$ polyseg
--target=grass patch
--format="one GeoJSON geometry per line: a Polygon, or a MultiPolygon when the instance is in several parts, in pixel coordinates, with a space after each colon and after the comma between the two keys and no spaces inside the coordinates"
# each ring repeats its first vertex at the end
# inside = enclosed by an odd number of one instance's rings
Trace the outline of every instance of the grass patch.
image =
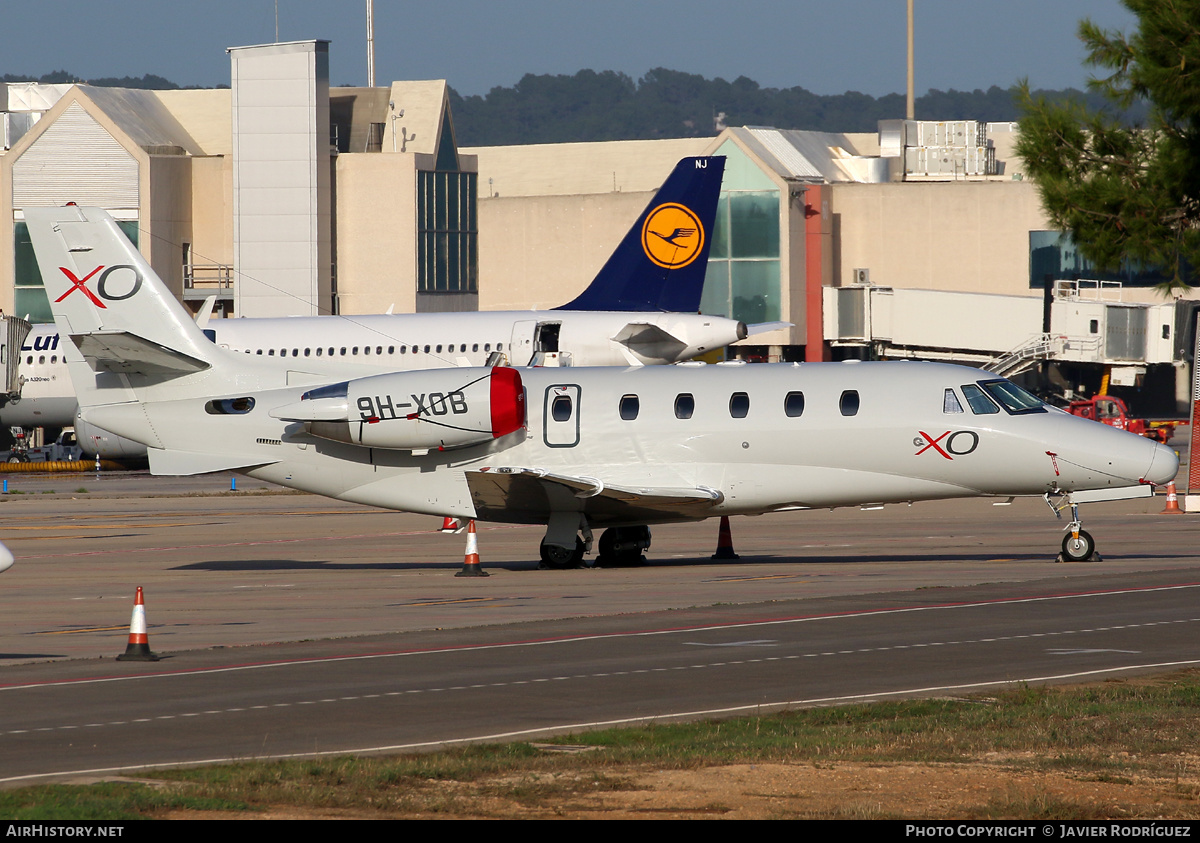
{"type": "MultiPolygon", "coordinates": [[[[1200,741],[1193,726],[1200,701],[1200,672],[1190,671],[1170,676],[1068,688],[1023,687],[985,697],[916,700],[805,710],[776,715],[690,724],[667,724],[561,736],[544,744],[594,747],[588,752],[550,752],[528,743],[471,746],[425,755],[262,762],[156,772],[153,778],[171,783],[162,789],[138,785],[36,788],[0,793],[0,815],[14,818],[97,819],[159,816],[176,809],[213,811],[296,810],[321,815],[388,816],[555,816],[594,802],[598,794],[637,790],[639,777],[650,772],[692,770],[725,765],[787,764],[832,771],[845,764],[974,767],[1012,774],[1053,774],[1055,779],[1120,789],[1157,781],[1160,794],[1200,814],[1200,741]]],[[[978,818],[1093,819],[1111,815],[1114,804],[1012,788],[977,797],[970,813],[978,818]]],[[[904,814],[872,798],[827,809],[821,816],[886,817],[904,814]]],[[[1138,816],[1137,809],[1122,805],[1121,816],[1138,816]]]]}

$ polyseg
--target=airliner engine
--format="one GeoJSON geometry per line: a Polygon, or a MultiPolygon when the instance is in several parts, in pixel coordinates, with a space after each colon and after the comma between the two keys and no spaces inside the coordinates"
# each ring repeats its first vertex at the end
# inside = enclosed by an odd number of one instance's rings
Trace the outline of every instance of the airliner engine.
{"type": "Polygon", "coordinates": [[[506,367],[413,371],[366,377],[305,392],[300,402],[271,410],[272,417],[305,423],[306,430],[314,436],[366,447],[415,451],[462,448],[499,438],[524,428],[526,421],[525,396],[519,371],[506,367]]]}

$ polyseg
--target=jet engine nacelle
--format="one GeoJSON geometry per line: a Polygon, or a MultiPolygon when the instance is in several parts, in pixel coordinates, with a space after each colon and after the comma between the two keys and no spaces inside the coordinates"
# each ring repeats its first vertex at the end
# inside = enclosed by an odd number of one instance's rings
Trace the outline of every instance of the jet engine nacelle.
{"type": "Polygon", "coordinates": [[[100,457],[108,459],[144,459],[147,455],[147,449],[145,445],[117,435],[94,425],[84,420],[80,411],[76,411],[73,423],[77,442],[86,457],[100,457]]]}
{"type": "Polygon", "coordinates": [[[300,402],[271,411],[272,417],[304,422],[311,435],[366,447],[402,450],[441,450],[466,447],[490,441],[524,428],[526,420],[524,390],[518,370],[504,367],[414,371],[367,377],[305,392],[300,402]]]}

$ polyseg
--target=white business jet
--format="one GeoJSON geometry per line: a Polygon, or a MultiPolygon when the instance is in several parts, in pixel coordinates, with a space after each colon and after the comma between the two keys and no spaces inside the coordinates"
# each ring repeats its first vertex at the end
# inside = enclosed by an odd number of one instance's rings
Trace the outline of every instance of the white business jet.
{"type": "Polygon", "coordinates": [[[618,562],[639,559],[653,524],[797,509],[986,496],[1042,495],[1075,516],[1062,547],[1067,559],[1090,559],[1096,544],[1079,526],[1078,503],[1148,496],[1178,472],[1175,452],[1155,442],[1055,410],[1005,379],[968,367],[910,362],[667,366],[627,368],[457,368],[344,378],[320,387],[291,385],[285,361],[224,350],[207,339],[102,209],[71,207],[26,210],[29,231],[65,345],[69,368],[85,419],[148,446],[151,471],[166,475],[231,470],[282,485],[373,506],[467,519],[547,525],[540,555],[551,566],[575,565],[590,548],[595,529],[608,528],[599,541],[602,558],[618,562]]]}

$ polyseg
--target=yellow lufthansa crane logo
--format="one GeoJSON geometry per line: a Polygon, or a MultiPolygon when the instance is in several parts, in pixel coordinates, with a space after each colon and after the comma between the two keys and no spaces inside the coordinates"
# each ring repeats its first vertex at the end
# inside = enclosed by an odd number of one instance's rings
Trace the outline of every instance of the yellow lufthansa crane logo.
{"type": "Polygon", "coordinates": [[[676,269],[688,266],[700,253],[705,241],[704,229],[697,215],[687,207],[677,203],[666,203],[657,207],[647,215],[642,231],[642,244],[646,255],[655,264],[666,269],[676,269]]]}

